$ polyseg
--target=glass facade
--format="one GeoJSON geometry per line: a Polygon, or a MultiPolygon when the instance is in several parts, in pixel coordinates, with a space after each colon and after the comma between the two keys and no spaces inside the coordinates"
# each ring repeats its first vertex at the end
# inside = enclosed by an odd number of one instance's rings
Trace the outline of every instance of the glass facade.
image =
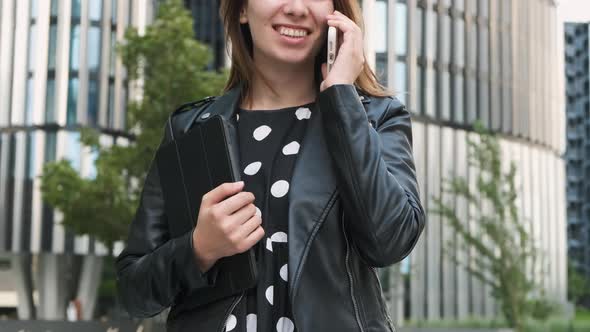
{"type": "Polygon", "coordinates": [[[586,199],[590,196],[590,66],[590,24],[578,23],[566,23],[565,28],[565,46],[566,75],[567,149],[566,155],[567,165],[567,205],[568,227],[568,253],[570,257],[572,266],[578,272],[590,278],[590,200],[586,199]]]}
{"type": "MultiPolygon", "coordinates": [[[[511,0],[492,1],[486,0],[374,1],[373,30],[365,33],[370,36],[374,34],[373,44],[376,58],[375,70],[380,80],[389,86],[414,115],[414,149],[424,205],[427,209],[432,208],[431,196],[439,194],[443,176],[446,171],[473,177],[474,170],[468,169],[466,137],[470,136],[469,128],[477,119],[489,128],[513,136],[520,136],[528,143],[503,142],[506,149],[527,151],[527,158],[521,153],[507,154],[507,158],[521,166],[523,185],[537,189],[523,193],[526,198],[536,202],[543,213],[532,213],[534,206],[522,207],[537,223],[536,227],[552,227],[553,233],[549,235],[534,234],[538,240],[553,248],[563,246],[563,211],[561,194],[559,189],[564,179],[561,173],[544,174],[549,184],[541,185],[536,182],[544,171],[551,169],[559,170],[562,160],[558,158],[560,146],[558,135],[548,133],[538,137],[527,133],[521,134],[513,130],[513,104],[517,95],[520,102],[538,95],[538,89],[545,89],[545,95],[556,96],[546,88],[559,91],[558,83],[548,79],[548,75],[559,75],[555,66],[550,70],[538,70],[550,67],[550,53],[537,58],[525,49],[515,54],[512,49],[514,37],[519,36],[535,45],[555,50],[559,48],[550,37],[556,26],[547,16],[532,17],[534,12],[522,3],[519,12],[511,11],[514,4],[511,0]],[[530,76],[532,72],[545,73],[544,81],[552,84],[532,86],[530,76]],[[531,26],[514,28],[511,23],[515,17],[531,26]],[[393,74],[393,81],[387,82],[383,73],[389,71],[393,74]],[[546,215],[556,216],[553,224],[548,226],[546,215]],[[533,35],[533,30],[543,28],[546,33],[533,35]],[[394,34],[393,42],[388,38],[386,34],[394,34]],[[552,197],[557,203],[550,203],[547,198],[552,197]],[[537,168],[541,160],[545,168],[537,168]],[[519,91],[519,82],[526,82],[519,91]],[[394,56],[387,56],[388,52],[394,52],[394,56]]],[[[406,317],[412,319],[466,318],[470,316],[492,316],[496,314],[489,287],[444,259],[432,259],[432,255],[439,251],[445,238],[452,235],[443,223],[434,216],[429,216],[423,242],[418,244],[410,256],[401,263],[400,272],[404,279],[403,311],[406,317]]],[[[536,127],[538,133],[547,130],[554,133],[559,130],[556,122],[549,121],[560,117],[554,103],[521,104],[519,114],[539,114],[535,119],[527,116],[526,125],[536,127]]],[[[565,257],[555,256],[543,285],[551,298],[564,299],[565,257]]],[[[528,2],[533,9],[541,7],[555,15],[555,6],[546,2],[533,0],[528,2]]],[[[475,212],[464,202],[457,202],[465,212],[465,219],[475,212]]],[[[381,271],[382,278],[392,278],[392,273],[381,271]]],[[[396,294],[400,290],[383,288],[396,294]]]]}

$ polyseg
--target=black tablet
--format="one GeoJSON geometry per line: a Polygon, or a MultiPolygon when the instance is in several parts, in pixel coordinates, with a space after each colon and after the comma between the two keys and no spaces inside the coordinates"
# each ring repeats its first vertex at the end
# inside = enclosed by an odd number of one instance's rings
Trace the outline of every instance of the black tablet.
{"type": "MultiPolygon", "coordinates": [[[[236,147],[230,145],[228,125],[220,115],[210,117],[206,121],[195,124],[187,133],[160,147],[156,155],[161,187],[163,192],[165,209],[171,238],[182,236],[192,229],[196,224],[202,197],[206,193],[225,182],[235,182],[240,180],[239,163],[236,147]]],[[[254,252],[251,249],[243,253],[220,259],[211,269],[217,269],[217,278],[214,286],[200,290],[186,298],[192,307],[204,304],[239,293],[256,285],[257,277],[257,270],[254,252]]]]}

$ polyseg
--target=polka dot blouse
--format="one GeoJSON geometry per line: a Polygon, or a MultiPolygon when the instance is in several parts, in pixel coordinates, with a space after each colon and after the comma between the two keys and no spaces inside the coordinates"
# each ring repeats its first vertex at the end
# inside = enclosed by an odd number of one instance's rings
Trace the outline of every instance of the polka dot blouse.
{"type": "Polygon", "coordinates": [[[314,104],[310,104],[274,110],[253,111],[240,109],[237,113],[240,156],[242,179],[245,183],[245,190],[254,193],[257,213],[261,215],[265,235],[254,248],[258,264],[259,276],[257,287],[250,289],[234,309],[227,320],[225,331],[240,332],[291,332],[296,331],[293,320],[288,293],[288,195],[292,173],[305,132],[314,104]]]}

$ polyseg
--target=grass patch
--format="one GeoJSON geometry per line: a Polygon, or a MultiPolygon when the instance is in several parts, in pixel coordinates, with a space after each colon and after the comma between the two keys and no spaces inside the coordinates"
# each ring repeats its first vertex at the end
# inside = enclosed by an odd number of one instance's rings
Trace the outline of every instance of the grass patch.
{"type": "MultiPolygon", "coordinates": [[[[529,321],[526,325],[525,332],[590,332],[590,312],[583,312],[580,318],[577,312],[575,320],[568,320],[558,317],[549,319],[545,321],[529,321]]],[[[407,321],[404,326],[412,327],[435,328],[507,328],[505,321],[498,319],[493,320],[489,319],[472,318],[460,321],[452,320],[422,321],[407,321]]]]}
{"type": "Polygon", "coordinates": [[[575,316],[575,320],[578,321],[590,322],[590,310],[588,309],[578,308],[576,311],[575,316]]]}

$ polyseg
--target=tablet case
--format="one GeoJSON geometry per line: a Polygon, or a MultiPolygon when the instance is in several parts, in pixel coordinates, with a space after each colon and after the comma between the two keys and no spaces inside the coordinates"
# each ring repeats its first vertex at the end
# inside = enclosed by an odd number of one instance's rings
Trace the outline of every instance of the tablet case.
{"type": "MultiPolygon", "coordinates": [[[[204,122],[196,124],[185,134],[160,147],[157,153],[156,158],[164,200],[165,210],[167,216],[170,234],[172,238],[182,236],[192,229],[196,224],[202,196],[223,183],[239,181],[239,171],[237,155],[237,147],[231,146],[228,138],[228,125],[221,116],[217,115],[211,117],[204,122]]],[[[189,303],[182,303],[192,307],[212,302],[239,293],[256,285],[257,277],[257,270],[254,252],[252,248],[246,252],[223,258],[216,262],[211,271],[218,269],[215,284],[211,287],[200,289],[194,294],[182,294],[189,303]]]]}

